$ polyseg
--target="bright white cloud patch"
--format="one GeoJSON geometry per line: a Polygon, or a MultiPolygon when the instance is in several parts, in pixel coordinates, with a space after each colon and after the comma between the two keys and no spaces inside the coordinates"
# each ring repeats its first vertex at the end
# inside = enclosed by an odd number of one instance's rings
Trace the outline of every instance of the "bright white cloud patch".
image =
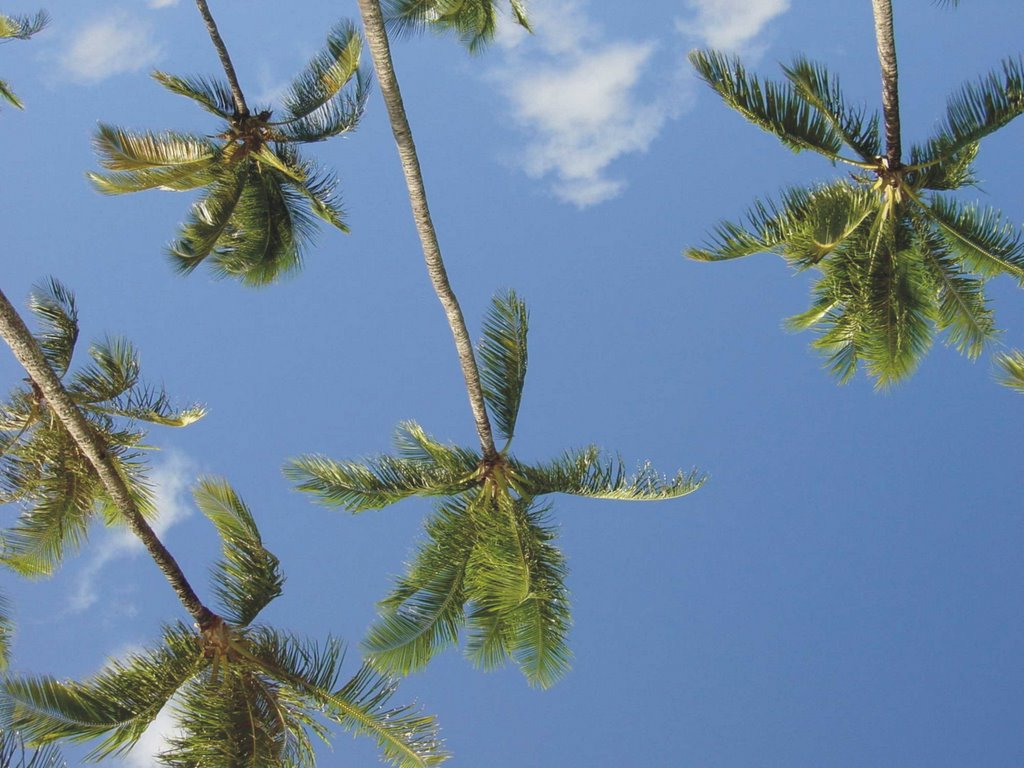
{"type": "Polygon", "coordinates": [[[152,8],[157,9],[170,7],[178,4],[178,0],[149,0],[148,5],[152,8]]]}
{"type": "Polygon", "coordinates": [[[61,61],[64,69],[76,81],[90,83],[98,82],[115,75],[138,71],[152,66],[161,56],[161,46],[155,41],[151,25],[124,13],[116,13],[88,23],[74,37],[61,61]]]}
{"type": "Polygon", "coordinates": [[[680,30],[701,40],[702,45],[731,52],[738,52],[747,49],[762,31],[766,24],[789,8],[790,0],[687,0],[687,4],[694,13],[692,18],[678,23],[680,30]]]}
{"type": "MultiPolygon", "coordinates": [[[[182,455],[172,451],[164,455],[163,461],[152,469],[149,476],[153,486],[155,503],[159,515],[151,525],[161,539],[171,527],[189,516],[193,512],[187,491],[194,478],[195,473],[193,463],[182,455]]],[[[78,575],[76,587],[70,598],[68,612],[75,614],[82,613],[94,605],[100,598],[98,585],[103,569],[111,562],[119,558],[133,557],[144,551],[144,545],[129,531],[123,528],[116,531],[104,531],[104,536],[90,548],[91,558],[78,575]]]]}
{"type": "Polygon", "coordinates": [[[169,748],[169,738],[183,735],[183,731],[175,725],[172,713],[173,700],[163,707],[149,726],[143,733],[131,751],[124,755],[122,759],[123,765],[133,768],[152,768],[158,755],[169,748]]]}

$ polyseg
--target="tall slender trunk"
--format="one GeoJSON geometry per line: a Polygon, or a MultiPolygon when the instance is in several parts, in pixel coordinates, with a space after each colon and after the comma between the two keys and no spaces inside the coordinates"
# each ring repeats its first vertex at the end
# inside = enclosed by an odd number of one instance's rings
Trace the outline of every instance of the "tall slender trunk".
{"type": "Polygon", "coordinates": [[[225,44],[219,33],[218,29],[207,4],[205,0],[196,0],[197,7],[204,20],[210,37],[217,52],[228,80],[238,117],[248,116],[248,108],[235,71],[225,44]]]}
{"type": "Polygon", "coordinates": [[[891,0],[872,0],[877,50],[881,68],[882,80],[882,97],[886,142],[886,157],[889,168],[893,170],[900,168],[902,154],[898,86],[898,72],[894,36],[891,0]]]}
{"type": "Polygon", "coordinates": [[[379,85],[387,110],[405,176],[414,219],[431,281],[448,318],[466,384],[468,396],[483,454],[486,460],[492,460],[498,456],[484,401],[480,377],[471,341],[460,306],[448,280],[436,234],[429,212],[424,184],[416,150],[394,69],[379,0],[358,0],[368,45],[370,49],[379,85]]]}
{"type": "Polygon", "coordinates": [[[107,493],[133,532],[144,544],[152,557],[166,577],[182,603],[201,629],[205,629],[217,621],[218,617],[203,604],[192,588],[178,564],[143,517],[134,501],[124,480],[107,454],[106,449],[66,391],[60,381],[47,362],[31,333],[6,296],[0,290],[0,335],[8,345],[33,382],[42,393],[48,405],[60,420],[99,477],[107,493]]]}

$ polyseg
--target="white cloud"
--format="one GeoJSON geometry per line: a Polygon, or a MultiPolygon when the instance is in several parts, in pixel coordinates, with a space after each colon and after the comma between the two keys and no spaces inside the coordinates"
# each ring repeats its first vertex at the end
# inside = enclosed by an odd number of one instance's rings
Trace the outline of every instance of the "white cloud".
{"type": "Polygon", "coordinates": [[[685,34],[699,38],[702,44],[718,49],[733,52],[746,51],[772,19],[789,9],[790,0],[687,0],[687,4],[694,13],[694,17],[677,23],[678,28],[685,34]]]}
{"type": "Polygon", "coordinates": [[[173,6],[178,4],[178,0],[148,0],[148,6],[155,9],[159,9],[173,6]]]}
{"type": "Polygon", "coordinates": [[[150,67],[159,59],[162,52],[161,46],[154,40],[152,26],[125,13],[114,13],[86,24],[70,43],[61,61],[64,69],[76,81],[88,83],[98,82],[115,75],[137,71],[150,67]]]}
{"type": "MultiPolygon", "coordinates": [[[[154,492],[154,498],[158,516],[151,526],[161,539],[170,528],[192,514],[192,508],[187,491],[195,475],[195,469],[191,461],[179,453],[171,451],[164,454],[164,460],[153,468],[149,474],[154,492]]],[[[98,583],[103,570],[111,561],[126,557],[134,557],[144,551],[144,546],[126,527],[115,530],[103,532],[103,538],[90,547],[91,557],[78,575],[76,587],[69,600],[68,612],[72,614],[82,613],[94,605],[100,598],[98,583]]],[[[131,606],[122,606],[122,610],[131,611],[131,606]]]]}
{"type": "Polygon", "coordinates": [[[141,736],[132,749],[121,758],[123,765],[133,768],[151,768],[157,756],[168,749],[170,737],[183,735],[183,731],[175,725],[173,717],[173,700],[163,707],[141,736]]]}

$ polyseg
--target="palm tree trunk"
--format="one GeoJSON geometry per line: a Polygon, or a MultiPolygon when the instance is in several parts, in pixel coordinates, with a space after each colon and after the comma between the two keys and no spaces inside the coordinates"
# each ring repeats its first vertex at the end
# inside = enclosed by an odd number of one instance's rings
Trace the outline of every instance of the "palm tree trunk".
{"type": "Polygon", "coordinates": [[[886,157],[889,169],[896,170],[901,166],[901,131],[899,107],[897,59],[894,38],[891,0],[872,0],[877,49],[882,72],[882,98],[886,140],[886,157]]]}
{"type": "Polygon", "coordinates": [[[470,337],[457,299],[450,285],[429,211],[424,184],[416,150],[394,69],[379,0],[358,0],[368,45],[373,59],[379,85],[387,110],[405,176],[415,224],[419,235],[429,275],[449,322],[463,373],[480,443],[485,460],[494,460],[497,454],[483,396],[481,382],[470,337]]]}
{"type": "Polygon", "coordinates": [[[238,117],[248,116],[248,108],[227,49],[205,0],[196,0],[197,7],[204,20],[210,37],[216,49],[229,83],[238,117]]]}
{"type": "Polygon", "coordinates": [[[200,601],[177,563],[144,518],[132,498],[126,484],[107,454],[105,448],[74,403],[49,365],[26,325],[5,295],[0,290],[0,335],[8,345],[33,382],[42,393],[48,405],[60,420],[98,475],[109,496],[134,533],[141,540],[168,580],[186,609],[202,630],[217,620],[217,616],[200,601]]]}

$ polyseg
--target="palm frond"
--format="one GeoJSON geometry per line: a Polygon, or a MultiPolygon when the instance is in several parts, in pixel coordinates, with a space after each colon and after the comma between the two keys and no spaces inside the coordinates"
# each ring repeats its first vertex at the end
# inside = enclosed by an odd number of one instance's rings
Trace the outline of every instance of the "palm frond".
{"type": "Polygon", "coordinates": [[[233,98],[228,84],[218,79],[199,77],[180,77],[156,70],[151,76],[160,84],[172,92],[186,97],[198,103],[206,110],[224,119],[229,121],[233,118],[235,108],[233,98]]]}
{"type": "Polygon", "coordinates": [[[757,201],[745,215],[746,223],[741,224],[725,221],[721,222],[715,227],[713,240],[708,240],[703,248],[688,248],[685,253],[689,258],[700,261],[718,261],[734,259],[765,252],[777,252],[804,219],[806,206],[811,192],[800,187],[784,191],[782,201],[778,204],[771,200],[757,201]]]}
{"type": "Polygon", "coordinates": [[[89,353],[92,360],[90,364],[75,371],[67,388],[72,397],[80,404],[99,404],[114,401],[139,385],[141,372],[138,355],[133,345],[126,339],[115,337],[90,346],[89,353]]]}
{"type": "Polygon", "coordinates": [[[358,71],[362,46],[362,40],[353,24],[347,21],[337,24],[329,33],[325,47],[314,56],[303,71],[291,84],[283,102],[284,107],[288,114],[286,122],[304,119],[331,103],[351,81],[358,71]]]}
{"type": "Polygon", "coordinates": [[[49,24],[50,18],[46,11],[41,11],[31,16],[0,14],[0,39],[27,39],[38,33],[49,24]]]}
{"type": "Polygon", "coordinates": [[[381,617],[370,629],[362,644],[369,664],[382,673],[405,675],[423,667],[438,651],[457,643],[459,630],[464,622],[463,607],[466,601],[464,584],[467,565],[474,546],[473,521],[466,508],[465,498],[442,501],[426,525],[428,539],[419,546],[414,560],[389,597],[382,602],[381,617]]]}
{"type": "Polygon", "coordinates": [[[390,706],[389,702],[397,686],[366,666],[340,688],[336,685],[343,657],[340,643],[329,639],[324,650],[265,628],[261,628],[248,636],[252,653],[267,674],[292,688],[319,706],[326,717],[340,724],[355,735],[365,735],[375,740],[385,760],[401,768],[422,768],[439,764],[447,757],[442,748],[434,719],[409,706],[390,706]]]}
{"type": "Polygon", "coordinates": [[[6,81],[0,79],[0,99],[2,99],[18,109],[24,109],[23,103],[17,96],[6,81]]]}
{"type": "Polygon", "coordinates": [[[867,114],[865,109],[851,109],[845,103],[838,79],[827,71],[824,66],[799,57],[790,67],[783,66],[783,71],[796,88],[798,92],[828,120],[846,143],[867,163],[873,163],[881,153],[877,113],[867,114]]]}
{"type": "Polygon", "coordinates": [[[738,59],[712,50],[694,50],[689,55],[689,59],[702,79],[718,93],[727,104],[762,129],[773,134],[785,145],[794,151],[813,150],[833,160],[839,160],[864,167],[865,163],[844,158],[840,154],[845,138],[830,119],[823,114],[791,83],[761,82],[755,75],[749,75],[738,59]]]}
{"type": "Polygon", "coordinates": [[[182,227],[179,240],[168,248],[168,253],[176,269],[183,274],[190,273],[215,251],[229,248],[235,234],[234,229],[231,225],[247,181],[246,175],[239,168],[238,172],[221,174],[212,185],[207,195],[193,205],[186,222],[182,227]]]}
{"type": "Polygon", "coordinates": [[[287,180],[291,187],[305,199],[313,214],[345,233],[350,230],[344,221],[344,214],[337,191],[338,182],[334,174],[319,168],[311,161],[303,159],[291,148],[281,144],[278,151],[283,161],[298,172],[299,179],[290,175],[287,180]]]}
{"type": "MultiPolygon", "coordinates": [[[[9,666],[14,629],[14,624],[11,614],[11,607],[10,602],[5,595],[0,594],[0,672],[6,672],[9,666]]],[[[2,754],[2,746],[0,746],[0,754],[2,754]]],[[[0,767],[4,764],[0,761],[0,767]]],[[[2,738],[2,733],[0,733],[0,738],[2,738]]]]}
{"type": "MultiPolygon", "coordinates": [[[[472,53],[481,50],[494,36],[497,26],[497,11],[494,0],[383,0],[382,5],[386,21],[393,32],[398,36],[429,27],[442,32],[452,31],[472,53]]],[[[513,21],[532,32],[522,0],[510,0],[513,21]]]]}
{"type": "Polygon", "coordinates": [[[69,369],[79,333],[78,317],[74,294],[56,279],[50,278],[46,283],[35,287],[30,297],[30,309],[40,323],[41,329],[34,335],[48,363],[58,377],[62,379],[69,369]]]}
{"type": "Polygon", "coordinates": [[[493,297],[490,309],[484,321],[482,338],[478,348],[484,397],[494,417],[499,434],[508,442],[512,439],[521,402],[527,367],[527,348],[528,314],[525,303],[512,291],[493,297]]]}
{"type": "Polygon", "coordinates": [[[940,191],[958,189],[975,184],[976,180],[973,170],[973,164],[980,146],[977,141],[965,145],[960,151],[950,154],[942,154],[939,148],[931,144],[924,147],[912,146],[910,156],[910,166],[911,170],[907,172],[908,181],[913,188],[940,191]]]}
{"type": "Polygon", "coordinates": [[[5,700],[2,724],[4,728],[21,732],[28,743],[45,744],[62,738],[76,743],[104,737],[90,754],[89,759],[98,759],[130,749],[174,693],[206,664],[196,634],[181,623],[164,628],[164,644],[157,649],[130,654],[124,661],[113,660],[96,675],[85,683],[63,682],[47,676],[23,677],[7,676],[1,685],[5,700]]]}
{"type": "Polygon", "coordinates": [[[173,132],[154,133],[150,132],[130,132],[114,126],[101,123],[93,139],[93,145],[103,167],[113,171],[134,171],[144,169],[190,166],[208,162],[217,155],[217,146],[207,138],[173,132]]]}
{"type": "Polygon", "coordinates": [[[468,635],[465,653],[468,659],[477,667],[484,670],[492,670],[503,666],[512,656],[513,636],[514,628],[510,623],[508,614],[475,604],[467,617],[468,635]]]}
{"type": "Polygon", "coordinates": [[[471,472],[479,465],[481,458],[477,452],[464,449],[454,444],[440,443],[432,438],[414,421],[401,422],[395,432],[394,442],[399,455],[404,459],[414,462],[433,465],[458,477],[471,472]]]}
{"type": "Polygon", "coordinates": [[[643,501],[676,498],[696,491],[707,477],[696,470],[687,473],[680,470],[672,479],[658,473],[648,463],[642,464],[634,474],[629,474],[620,459],[607,458],[595,445],[582,450],[568,451],[559,458],[547,464],[533,466],[516,463],[515,468],[521,479],[521,489],[526,496],[534,496],[551,493],[562,493],[595,498],[643,501]]]}
{"type": "Polygon", "coordinates": [[[314,143],[355,130],[365,110],[365,105],[370,93],[370,78],[360,70],[356,74],[356,84],[351,94],[344,94],[306,116],[292,120],[277,127],[277,131],[287,142],[304,143],[314,143]]]}
{"type": "Polygon", "coordinates": [[[940,229],[951,251],[964,261],[972,270],[988,277],[1002,273],[1011,274],[1024,284],[1024,241],[1018,228],[1006,221],[998,211],[990,208],[981,208],[975,205],[962,206],[946,197],[934,196],[924,206],[940,229]]]}
{"type": "Polygon", "coordinates": [[[996,360],[1001,369],[1001,373],[999,379],[1002,384],[1018,391],[1024,393],[1024,352],[1015,350],[1010,353],[997,355],[996,360]]]}
{"type": "Polygon", "coordinates": [[[507,493],[491,494],[481,488],[469,502],[476,532],[474,546],[467,567],[466,589],[469,600],[488,614],[506,617],[523,603],[531,592],[531,574],[524,519],[524,510],[529,501],[524,499],[514,499],[507,493]]]}
{"type": "Polygon", "coordinates": [[[215,525],[222,541],[223,559],[214,566],[213,575],[216,593],[228,611],[224,615],[236,626],[247,626],[267,604],[281,594],[284,578],[280,571],[278,559],[264,547],[250,510],[225,480],[209,477],[200,480],[193,492],[197,506],[215,525]]]}
{"type": "Polygon", "coordinates": [[[56,746],[51,744],[35,750],[28,750],[21,735],[15,732],[5,731],[0,731],[0,768],[67,768],[67,764],[56,746]]]}

